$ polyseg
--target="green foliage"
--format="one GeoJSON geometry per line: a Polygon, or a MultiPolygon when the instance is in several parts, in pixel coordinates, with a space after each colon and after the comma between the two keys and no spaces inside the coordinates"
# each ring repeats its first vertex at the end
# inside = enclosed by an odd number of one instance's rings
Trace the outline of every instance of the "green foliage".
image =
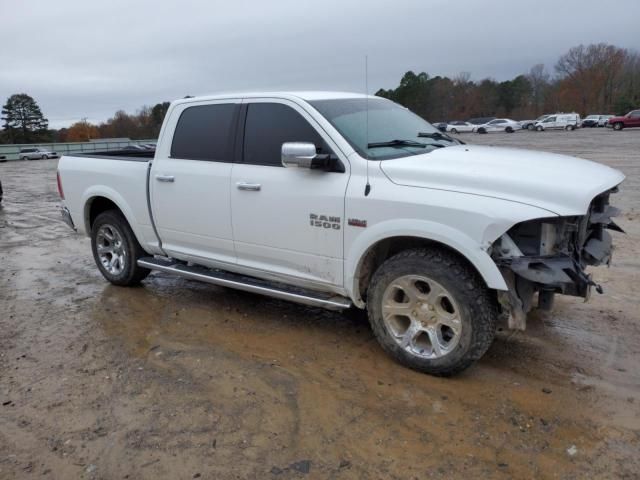
{"type": "Polygon", "coordinates": [[[29,143],[48,140],[50,136],[48,129],[48,121],[43,115],[36,101],[30,96],[26,94],[14,94],[8,98],[7,102],[2,108],[3,138],[6,143],[29,143]]]}

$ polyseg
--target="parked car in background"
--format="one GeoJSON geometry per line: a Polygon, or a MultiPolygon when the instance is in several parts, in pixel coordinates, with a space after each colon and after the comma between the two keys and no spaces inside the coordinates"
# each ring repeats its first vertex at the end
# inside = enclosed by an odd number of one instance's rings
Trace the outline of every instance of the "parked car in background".
{"type": "Polygon", "coordinates": [[[609,119],[613,118],[615,116],[613,115],[601,115],[598,123],[598,127],[606,127],[608,124],[609,119]]]}
{"type": "Polygon", "coordinates": [[[6,162],[7,160],[5,155],[0,155],[0,162],[6,162]]]}
{"type": "Polygon", "coordinates": [[[431,124],[440,131],[442,132],[446,132],[447,130],[448,123],[446,122],[438,122],[431,124]]]}
{"type": "Polygon", "coordinates": [[[29,147],[20,149],[19,154],[19,159],[22,160],[46,159],[53,158],[57,158],[58,156],[56,152],[53,152],[43,148],[37,147],[29,147]]]}
{"type": "Polygon", "coordinates": [[[582,127],[588,127],[592,128],[599,127],[605,127],[609,119],[613,117],[613,115],[588,115],[582,122],[582,127]]]}
{"type": "Polygon", "coordinates": [[[459,133],[468,133],[474,131],[475,125],[468,122],[462,121],[453,121],[449,122],[446,128],[446,131],[454,134],[459,133]]]}
{"type": "Polygon", "coordinates": [[[608,119],[608,126],[611,126],[615,130],[619,131],[625,128],[629,128],[640,127],[640,110],[635,110],[630,112],[624,116],[613,117],[608,119]]]}
{"type": "Polygon", "coordinates": [[[514,120],[505,118],[501,118],[499,119],[495,119],[483,125],[477,126],[475,131],[478,133],[483,134],[495,132],[500,132],[513,133],[517,130],[523,129],[520,123],[514,120]]]}
{"type": "Polygon", "coordinates": [[[534,130],[537,122],[540,122],[550,115],[546,114],[545,115],[541,115],[541,116],[534,120],[524,120],[520,122],[522,127],[522,129],[534,130]]]}
{"type": "Polygon", "coordinates": [[[572,113],[568,114],[555,114],[547,116],[545,119],[536,123],[535,128],[538,131],[557,129],[562,129],[571,131],[579,127],[581,123],[580,115],[576,113],[572,113]]]}
{"type": "Polygon", "coordinates": [[[468,119],[468,123],[470,123],[478,126],[486,124],[491,121],[495,119],[497,117],[479,117],[475,118],[468,119]]]}

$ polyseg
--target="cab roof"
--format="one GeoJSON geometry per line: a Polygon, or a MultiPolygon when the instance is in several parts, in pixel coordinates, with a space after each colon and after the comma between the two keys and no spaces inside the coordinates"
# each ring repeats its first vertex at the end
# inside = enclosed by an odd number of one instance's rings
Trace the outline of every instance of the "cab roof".
{"type": "Polygon", "coordinates": [[[197,96],[180,99],[172,102],[176,104],[187,103],[211,100],[237,99],[244,98],[270,98],[293,99],[291,100],[301,99],[307,101],[339,99],[362,98],[380,98],[370,95],[366,95],[361,93],[322,91],[289,91],[281,92],[265,91],[263,92],[231,92],[222,94],[197,96]]]}

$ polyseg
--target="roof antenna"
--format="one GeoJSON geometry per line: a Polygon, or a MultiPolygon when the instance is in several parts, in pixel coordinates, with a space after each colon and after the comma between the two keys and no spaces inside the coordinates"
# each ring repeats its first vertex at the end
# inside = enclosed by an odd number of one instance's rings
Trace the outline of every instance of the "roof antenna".
{"type": "MultiPolygon", "coordinates": [[[[366,117],[365,124],[366,129],[365,136],[365,142],[366,152],[368,151],[369,139],[368,135],[369,119],[368,112],[369,114],[368,105],[368,57],[369,56],[365,55],[365,119],[366,117]]],[[[369,164],[368,153],[365,153],[366,157],[366,184],[364,192],[365,197],[368,196],[371,190],[371,186],[369,180],[369,164]]]]}

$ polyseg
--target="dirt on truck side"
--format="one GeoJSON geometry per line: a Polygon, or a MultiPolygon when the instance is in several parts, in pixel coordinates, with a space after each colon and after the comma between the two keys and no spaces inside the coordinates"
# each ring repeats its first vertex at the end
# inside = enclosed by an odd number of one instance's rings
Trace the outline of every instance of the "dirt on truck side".
{"type": "Polygon", "coordinates": [[[627,178],[614,202],[623,212],[616,220],[627,234],[616,234],[612,267],[589,270],[608,293],[593,296],[588,304],[576,298],[559,297],[554,312],[531,314],[525,333],[502,330],[481,362],[453,379],[434,378],[402,367],[380,351],[364,315],[323,311],[153,272],[139,288],[119,288],[106,283],[95,266],[88,239],[73,234],[59,217],[55,175],[57,160],[0,163],[4,197],[0,211],[0,478],[180,478],[338,478],[567,478],[637,478],[640,471],[640,309],[640,167],[637,161],[640,130],[585,129],[572,132],[521,132],[510,135],[459,135],[468,142],[552,151],[594,160],[622,170],[627,178]]]}

